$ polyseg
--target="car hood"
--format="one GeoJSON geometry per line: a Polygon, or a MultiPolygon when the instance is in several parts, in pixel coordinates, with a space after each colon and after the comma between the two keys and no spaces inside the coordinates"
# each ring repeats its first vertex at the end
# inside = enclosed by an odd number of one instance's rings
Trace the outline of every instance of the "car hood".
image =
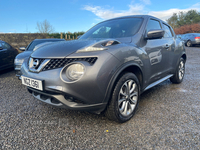
{"type": "Polygon", "coordinates": [[[48,45],[45,46],[37,49],[37,50],[32,53],[31,57],[36,58],[63,58],[75,52],[79,49],[89,46],[97,42],[97,40],[74,40],[70,41],[67,41],[55,43],[48,45]]]}
{"type": "Polygon", "coordinates": [[[33,51],[25,51],[21,53],[16,56],[17,59],[24,59],[30,56],[33,51]]]}
{"type": "MultiPolygon", "coordinates": [[[[104,41],[108,39],[102,39],[84,40],[80,39],[78,40],[66,41],[62,42],[54,43],[47,45],[46,45],[43,47],[39,48],[31,54],[31,57],[36,58],[64,58],[70,55],[71,54],[76,52],[76,51],[92,45],[100,41],[104,41]]],[[[129,38],[129,43],[131,40],[131,38],[129,38]]],[[[116,40],[118,40],[117,38],[116,40]]],[[[121,42],[123,42],[122,40],[121,42]]]]}

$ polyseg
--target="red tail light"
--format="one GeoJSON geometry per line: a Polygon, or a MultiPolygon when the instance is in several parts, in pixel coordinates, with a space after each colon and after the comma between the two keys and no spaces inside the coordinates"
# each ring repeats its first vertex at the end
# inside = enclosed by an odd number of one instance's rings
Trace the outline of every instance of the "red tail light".
{"type": "Polygon", "coordinates": [[[20,52],[16,49],[14,49],[17,51],[18,54],[20,52]]]}
{"type": "Polygon", "coordinates": [[[195,37],[195,39],[200,39],[200,37],[195,37]]]}

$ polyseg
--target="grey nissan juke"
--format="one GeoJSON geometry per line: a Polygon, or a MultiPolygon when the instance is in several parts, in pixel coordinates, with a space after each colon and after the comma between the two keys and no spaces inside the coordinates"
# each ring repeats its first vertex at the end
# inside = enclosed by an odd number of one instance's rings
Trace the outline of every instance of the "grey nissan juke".
{"type": "Polygon", "coordinates": [[[98,24],[89,30],[77,40],[67,41],[50,44],[40,48],[31,54],[24,62],[21,69],[22,73],[22,84],[26,85],[30,93],[36,98],[51,105],[76,110],[83,110],[96,113],[104,112],[109,119],[119,122],[124,122],[129,120],[134,114],[138,105],[140,94],[150,88],[168,79],[173,83],[181,83],[184,77],[186,57],[185,48],[183,42],[177,38],[172,28],[165,22],[152,16],[146,15],[139,15],[137,16],[129,16],[116,18],[105,21],[98,24]]]}

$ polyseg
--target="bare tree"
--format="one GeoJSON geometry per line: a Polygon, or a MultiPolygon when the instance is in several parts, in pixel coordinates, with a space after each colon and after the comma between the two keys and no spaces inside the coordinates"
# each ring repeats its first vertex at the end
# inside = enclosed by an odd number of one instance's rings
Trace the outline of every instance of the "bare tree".
{"type": "Polygon", "coordinates": [[[36,28],[39,32],[40,33],[50,33],[54,32],[54,29],[52,25],[50,25],[50,24],[46,19],[42,22],[37,22],[37,27],[36,28]]]}

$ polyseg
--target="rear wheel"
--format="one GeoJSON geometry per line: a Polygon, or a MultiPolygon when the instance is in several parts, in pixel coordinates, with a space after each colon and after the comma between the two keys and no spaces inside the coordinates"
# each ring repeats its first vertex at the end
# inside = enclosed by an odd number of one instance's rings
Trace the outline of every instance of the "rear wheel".
{"type": "Polygon", "coordinates": [[[173,77],[170,78],[170,81],[173,83],[181,83],[183,80],[185,73],[185,60],[182,58],[180,58],[179,64],[173,77]]]}
{"type": "Polygon", "coordinates": [[[108,118],[115,121],[120,122],[125,122],[132,118],[132,117],[134,114],[138,105],[138,103],[140,95],[139,96],[140,85],[138,80],[136,76],[132,73],[125,73],[119,80],[116,85],[113,92],[112,98],[110,102],[107,107],[107,109],[105,113],[108,118]]]}
{"type": "Polygon", "coordinates": [[[187,41],[186,45],[187,47],[191,47],[192,45],[191,41],[187,41]]]}

